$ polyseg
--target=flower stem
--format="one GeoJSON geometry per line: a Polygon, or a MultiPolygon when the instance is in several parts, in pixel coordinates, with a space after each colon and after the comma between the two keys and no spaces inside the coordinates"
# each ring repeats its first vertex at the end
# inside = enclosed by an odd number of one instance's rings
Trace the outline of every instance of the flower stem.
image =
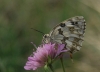
{"type": "Polygon", "coordinates": [[[65,70],[63,62],[63,58],[60,58],[61,64],[62,64],[63,72],[65,72],[65,70]]]}
{"type": "Polygon", "coordinates": [[[48,66],[46,64],[44,67],[45,72],[48,72],[48,66]]]}
{"type": "Polygon", "coordinates": [[[53,66],[50,64],[49,66],[52,72],[54,72],[53,66]]]}

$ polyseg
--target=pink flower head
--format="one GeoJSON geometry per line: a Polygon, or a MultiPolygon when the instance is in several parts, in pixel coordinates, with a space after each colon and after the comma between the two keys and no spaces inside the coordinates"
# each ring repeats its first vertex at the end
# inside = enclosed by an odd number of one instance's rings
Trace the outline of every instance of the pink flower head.
{"type": "Polygon", "coordinates": [[[26,70],[31,70],[32,69],[32,70],[36,70],[38,68],[46,65],[46,64],[48,64],[48,61],[49,63],[52,63],[53,60],[58,57],[61,53],[67,51],[67,50],[64,50],[64,47],[65,45],[64,44],[51,44],[50,42],[49,44],[45,44],[40,46],[37,49],[35,52],[34,51],[32,56],[28,57],[28,61],[26,62],[26,65],[24,66],[24,69],[26,69],[26,70]],[[50,62],[49,61],[50,61],[50,62]]]}

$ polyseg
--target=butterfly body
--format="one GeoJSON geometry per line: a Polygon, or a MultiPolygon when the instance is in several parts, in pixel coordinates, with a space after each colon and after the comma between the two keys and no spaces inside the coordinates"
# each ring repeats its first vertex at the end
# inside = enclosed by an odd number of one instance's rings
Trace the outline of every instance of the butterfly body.
{"type": "Polygon", "coordinates": [[[42,39],[43,43],[51,43],[49,42],[54,43],[58,43],[65,44],[65,48],[69,49],[70,53],[73,53],[79,51],[82,46],[83,39],[85,31],[85,28],[86,24],[83,16],[75,16],[77,17],[73,17],[64,21],[60,23],[51,30],[49,34],[45,34],[43,37],[43,41],[42,39]]]}

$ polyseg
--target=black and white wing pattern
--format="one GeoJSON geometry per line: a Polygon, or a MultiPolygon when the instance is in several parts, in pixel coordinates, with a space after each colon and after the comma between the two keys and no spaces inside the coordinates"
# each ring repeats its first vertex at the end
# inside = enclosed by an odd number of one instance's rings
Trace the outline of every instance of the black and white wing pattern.
{"type": "Polygon", "coordinates": [[[83,38],[84,36],[86,23],[84,17],[82,16],[77,16],[73,17],[62,22],[56,26],[51,30],[49,34],[45,34],[43,38],[44,43],[50,43],[48,42],[58,43],[65,44],[65,48],[66,48],[70,50],[70,53],[75,53],[73,52],[79,51],[82,46],[83,38]]]}

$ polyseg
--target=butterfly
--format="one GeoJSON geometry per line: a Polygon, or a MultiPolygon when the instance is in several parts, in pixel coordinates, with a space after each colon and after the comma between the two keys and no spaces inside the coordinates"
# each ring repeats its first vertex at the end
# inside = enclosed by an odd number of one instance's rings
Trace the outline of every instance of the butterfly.
{"type": "Polygon", "coordinates": [[[84,17],[82,16],[77,16],[70,18],[62,22],[57,25],[51,30],[49,34],[45,34],[43,37],[42,42],[45,43],[50,43],[50,42],[54,43],[58,43],[65,44],[65,48],[69,49],[69,52],[72,54],[80,50],[81,49],[83,40],[86,27],[86,23],[84,17]]]}

